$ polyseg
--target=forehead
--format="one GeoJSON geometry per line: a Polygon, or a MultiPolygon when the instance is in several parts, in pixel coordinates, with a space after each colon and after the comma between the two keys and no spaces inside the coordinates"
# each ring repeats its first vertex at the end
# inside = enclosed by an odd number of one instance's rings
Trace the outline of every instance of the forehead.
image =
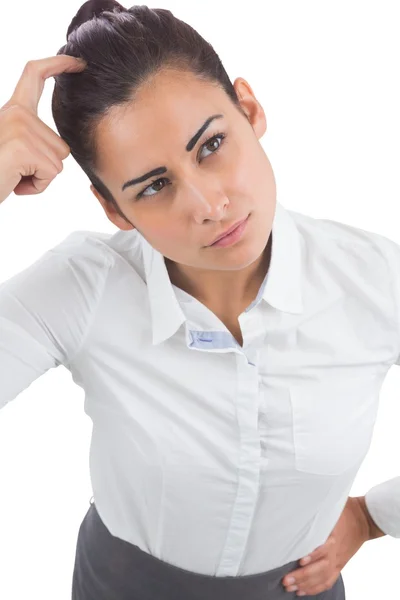
{"type": "Polygon", "coordinates": [[[171,149],[171,144],[185,152],[185,144],[210,115],[219,112],[226,114],[229,110],[229,98],[223,89],[212,82],[202,81],[191,73],[169,70],[165,70],[141,85],[134,97],[126,106],[112,107],[107,115],[101,121],[96,130],[96,139],[99,150],[99,168],[106,167],[102,160],[111,154],[118,155],[134,152],[153,152],[156,146],[158,151],[162,156],[163,150],[171,149]]]}

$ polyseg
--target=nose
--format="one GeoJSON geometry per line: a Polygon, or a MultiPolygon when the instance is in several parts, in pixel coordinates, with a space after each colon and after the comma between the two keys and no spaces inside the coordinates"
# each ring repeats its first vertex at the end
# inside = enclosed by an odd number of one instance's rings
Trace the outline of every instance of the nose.
{"type": "Polygon", "coordinates": [[[191,211],[198,223],[202,223],[205,220],[214,220],[219,221],[224,215],[229,204],[229,200],[216,179],[205,181],[204,173],[201,178],[196,179],[192,177],[185,180],[184,190],[182,195],[184,200],[185,209],[191,211]]]}

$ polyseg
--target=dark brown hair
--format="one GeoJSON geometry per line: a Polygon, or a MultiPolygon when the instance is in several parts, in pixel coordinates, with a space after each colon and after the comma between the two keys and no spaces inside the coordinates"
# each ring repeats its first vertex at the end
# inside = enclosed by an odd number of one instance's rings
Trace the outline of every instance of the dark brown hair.
{"type": "Polygon", "coordinates": [[[67,34],[67,43],[56,53],[82,57],[88,64],[82,72],[70,74],[63,73],[55,77],[55,85],[52,98],[52,111],[55,124],[60,135],[70,147],[71,153],[99,193],[114,206],[120,216],[127,220],[119,208],[112,194],[95,173],[97,152],[95,135],[96,127],[112,106],[130,103],[140,85],[166,67],[188,71],[203,80],[222,87],[239,111],[243,113],[234,88],[215,50],[202,36],[189,25],[174,16],[169,10],[139,5],[127,9],[113,0],[90,0],[82,5],[70,24],[67,34]]]}

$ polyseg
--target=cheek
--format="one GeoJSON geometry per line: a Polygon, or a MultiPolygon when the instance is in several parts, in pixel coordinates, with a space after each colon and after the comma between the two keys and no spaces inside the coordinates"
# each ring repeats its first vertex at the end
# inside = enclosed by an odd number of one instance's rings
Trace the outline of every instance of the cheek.
{"type": "Polygon", "coordinates": [[[242,181],[243,189],[246,189],[248,195],[253,197],[257,203],[267,197],[274,193],[275,187],[275,180],[271,165],[267,156],[263,150],[260,148],[254,151],[248,164],[246,173],[242,173],[242,181]]]}
{"type": "Polygon", "coordinates": [[[152,223],[147,232],[149,239],[161,248],[165,248],[177,246],[180,243],[185,243],[185,234],[187,237],[187,227],[185,228],[176,221],[173,220],[167,224],[164,221],[157,224],[152,223]]]}
{"type": "Polygon", "coordinates": [[[230,162],[228,176],[228,185],[234,194],[242,193],[249,197],[256,192],[259,185],[264,182],[267,174],[266,169],[266,155],[260,148],[253,145],[245,146],[237,150],[235,160],[230,162]]]}

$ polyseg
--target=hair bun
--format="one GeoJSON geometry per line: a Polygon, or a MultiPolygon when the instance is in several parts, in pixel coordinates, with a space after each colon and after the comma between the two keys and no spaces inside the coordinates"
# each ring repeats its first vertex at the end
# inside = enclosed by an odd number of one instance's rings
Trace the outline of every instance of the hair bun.
{"type": "Polygon", "coordinates": [[[123,7],[120,3],[115,0],[87,0],[80,8],[72,20],[67,32],[67,41],[72,32],[85,22],[90,20],[96,16],[100,16],[103,11],[112,11],[116,8],[122,11],[126,11],[127,9],[123,7]]]}

